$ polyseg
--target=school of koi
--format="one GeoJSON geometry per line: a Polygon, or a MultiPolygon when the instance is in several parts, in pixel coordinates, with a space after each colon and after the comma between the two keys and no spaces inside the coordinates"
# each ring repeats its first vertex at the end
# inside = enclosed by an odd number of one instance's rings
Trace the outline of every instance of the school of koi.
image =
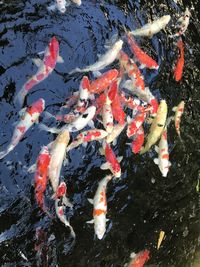
{"type": "MultiPolygon", "coordinates": [[[[125,36],[110,46],[105,54],[95,63],[82,69],[76,68],[68,74],[72,75],[76,72],[93,72],[95,78],[91,81],[86,75],[82,78],[78,93],[73,95],[63,106],[71,109],[70,113],[53,115],[45,111],[45,100],[41,98],[30,106],[20,111],[21,120],[17,123],[10,143],[4,151],[0,152],[0,159],[4,158],[20,141],[26,132],[37,120],[43,111],[46,117],[65,122],[64,126],[60,128],[50,128],[41,123],[39,128],[58,134],[55,140],[41,149],[35,165],[30,168],[30,172],[35,171],[35,197],[39,207],[51,218],[50,212],[45,204],[44,196],[49,178],[52,187],[56,213],[58,217],[65,226],[70,228],[71,234],[75,241],[75,233],[65,214],[66,207],[74,208],[66,196],[67,190],[66,182],[60,180],[61,169],[66,156],[71,150],[95,140],[102,143],[101,154],[105,156],[106,163],[101,166],[103,170],[109,169],[111,173],[101,180],[93,199],[88,199],[93,206],[93,219],[87,223],[94,223],[95,233],[98,239],[102,239],[106,231],[106,217],[107,211],[106,188],[109,180],[120,178],[121,174],[120,162],[124,158],[116,156],[112,147],[116,145],[116,138],[126,130],[126,135],[131,141],[131,149],[134,154],[148,152],[159,140],[159,145],[154,148],[159,157],[153,161],[158,165],[163,177],[166,177],[170,166],[167,137],[167,128],[173,119],[177,133],[180,138],[180,123],[184,108],[185,101],[181,101],[173,110],[176,116],[168,116],[167,104],[165,100],[158,101],[145,84],[145,80],[140,69],[148,68],[158,72],[159,66],[156,61],[140,48],[136,41],[134,36],[150,37],[166,27],[172,17],[167,15],[132,32],[125,30],[125,36]],[[110,69],[103,73],[99,72],[106,67],[117,60],[119,68],[110,69]],[[130,56],[122,50],[125,40],[129,45],[132,54],[130,56]],[[145,136],[144,129],[149,123],[151,125],[144,145],[145,136]],[[80,132],[70,143],[70,132],[80,132]],[[87,126],[92,129],[81,131],[87,126]],[[94,126],[94,121],[97,126],[101,125],[99,129],[94,126]]],[[[55,67],[57,62],[64,62],[59,54],[59,43],[54,35],[44,53],[44,59],[35,61],[38,66],[38,71],[24,85],[17,95],[16,100],[22,105],[26,96],[33,87],[48,77],[55,67]]],[[[178,32],[169,37],[175,39],[179,51],[179,55],[174,68],[174,78],[177,82],[181,81],[184,64],[184,45],[182,37],[188,27],[190,15],[188,7],[177,23],[178,32]]],[[[132,256],[131,262],[126,266],[142,266],[149,258],[149,251],[145,250],[132,256]]]]}

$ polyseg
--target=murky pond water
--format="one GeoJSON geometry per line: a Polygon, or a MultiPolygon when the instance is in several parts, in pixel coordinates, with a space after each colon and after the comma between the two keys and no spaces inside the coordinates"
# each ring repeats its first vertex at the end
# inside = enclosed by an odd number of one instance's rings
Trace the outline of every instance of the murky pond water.
{"type": "MultiPolygon", "coordinates": [[[[93,197],[100,179],[104,177],[106,172],[101,170],[100,165],[105,161],[99,152],[100,143],[94,142],[85,147],[81,146],[69,153],[69,164],[63,167],[62,175],[68,186],[69,197],[75,207],[67,213],[77,237],[74,244],[67,230],[57,218],[51,219],[41,212],[36,204],[34,196],[33,175],[27,172],[27,168],[34,163],[42,146],[55,139],[55,135],[39,130],[38,124],[31,128],[14,151],[0,161],[0,266],[63,266],[78,267],[87,266],[112,267],[123,266],[127,262],[132,251],[137,252],[146,248],[150,250],[151,257],[146,266],[181,267],[200,266],[200,258],[194,256],[200,253],[200,197],[196,189],[200,167],[200,96],[199,73],[200,39],[198,1],[184,1],[178,5],[173,1],[92,1],[83,0],[82,6],[70,5],[65,14],[51,13],[46,10],[51,1],[31,0],[33,1],[3,0],[0,4],[0,108],[1,119],[0,142],[1,150],[7,145],[11,138],[13,130],[13,123],[18,120],[19,106],[14,103],[14,97],[29,76],[36,72],[36,68],[31,59],[46,47],[51,37],[55,35],[60,43],[60,53],[64,60],[64,64],[57,64],[55,70],[46,80],[34,87],[26,99],[24,106],[29,105],[42,96],[46,102],[46,111],[57,113],[65,99],[78,89],[83,74],[67,75],[71,69],[88,65],[96,61],[97,55],[105,52],[104,43],[115,34],[123,35],[123,25],[131,29],[138,27],[152,19],[167,14],[172,15],[172,21],[167,29],[167,35],[163,30],[151,39],[138,38],[140,45],[161,64],[158,72],[142,70],[147,84],[158,99],[165,98],[170,110],[183,99],[187,103],[181,126],[182,142],[178,138],[172,125],[168,128],[171,167],[167,178],[162,177],[152,158],[156,157],[154,150],[142,156],[132,154],[125,135],[121,135],[115,147],[116,154],[124,157],[122,164],[122,176],[120,180],[110,182],[107,193],[108,199],[108,219],[106,235],[103,240],[98,240],[94,235],[94,227],[85,223],[92,218],[92,207],[86,199],[93,197]],[[187,6],[193,8],[191,22],[184,38],[185,48],[185,67],[182,81],[178,84],[173,80],[172,63],[177,56],[175,44],[168,38],[170,27],[187,6]],[[46,244],[43,248],[43,257],[39,256],[35,249],[36,239],[36,230],[40,226],[43,230],[46,244]],[[160,230],[165,231],[166,237],[159,251],[155,248],[160,230]]],[[[54,208],[50,188],[46,194],[49,206],[54,214],[54,208]]]]}

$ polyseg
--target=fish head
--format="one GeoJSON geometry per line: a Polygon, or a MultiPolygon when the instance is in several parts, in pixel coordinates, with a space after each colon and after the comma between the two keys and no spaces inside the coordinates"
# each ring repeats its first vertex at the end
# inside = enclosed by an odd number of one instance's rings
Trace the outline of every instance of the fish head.
{"type": "Polygon", "coordinates": [[[103,237],[105,233],[106,229],[106,218],[104,214],[100,214],[102,215],[99,215],[97,219],[96,218],[94,226],[95,232],[95,233],[97,236],[97,238],[101,240],[103,237]]]}
{"type": "Polygon", "coordinates": [[[80,1],[82,0],[72,0],[72,2],[78,5],[79,6],[80,6],[82,2],[80,1]]]}
{"type": "Polygon", "coordinates": [[[62,13],[65,13],[66,11],[66,1],[64,0],[65,1],[61,0],[57,0],[56,3],[57,1],[57,6],[58,10],[62,13]]]}

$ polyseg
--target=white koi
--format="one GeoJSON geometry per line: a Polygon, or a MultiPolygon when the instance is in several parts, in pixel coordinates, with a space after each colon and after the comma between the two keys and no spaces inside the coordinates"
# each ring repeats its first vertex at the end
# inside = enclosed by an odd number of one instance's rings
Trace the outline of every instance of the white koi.
{"type": "Polygon", "coordinates": [[[159,105],[156,117],[154,118],[149,131],[149,135],[147,136],[147,140],[145,146],[141,149],[140,154],[142,154],[148,151],[151,147],[153,145],[157,142],[161,135],[165,126],[167,114],[167,109],[168,111],[167,105],[165,100],[161,100],[160,105],[159,105]]]}
{"type": "Polygon", "coordinates": [[[108,221],[108,219],[106,219],[107,210],[107,206],[106,191],[107,184],[112,178],[112,176],[110,175],[102,179],[99,183],[97,190],[95,194],[94,199],[88,199],[91,204],[93,204],[93,218],[92,220],[87,222],[88,223],[94,223],[94,227],[95,233],[100,240],[102,239],[105,233],[106,229],[106,221],[108,221]]]}
{"type": "Polygon", "coordinates": [[[30,106],[26,108],[21,110],[20,113],[21,117],[19,122],[16,124],[12,138],[10,143],[6,149],[5,151],[0,152],[0,159],[4,158],[7,154],[15,148],[22,138],[28,129],[36,122],[38,122],[38,119],[40,115],[43,111],[45,107],[45,100],[41,98],[35,102],[30,106]]]}
{"type": "Polygon", "coordinates": [[[60,174],[64,158],[65,158],[66,150],[66,148],[69,142],[70,138],[69,132],[68,130],[64,130],[57,136],[56,140],[52,143],[50,151],[51,159],[49,165],[48,175],[51,182],[51,183],[54,193],[56,193],[58,187],[60,174]]]}
{"type": "Polygon", "coordinates": [[[86,72],[93,71],[91,72],[98,71],[99,71],[109,65],[117,59],[118,54],[122,47],[123,43],[123,41],[122,40],[118,40],[105,54],[101,56],[97,62],[93,64],[82,69],[78,68],[75,69],[69,72],[69,74],[71,74],[77,72],[86,72]]]}
{"type": "Polygon", "coordinates": [[[146,36],[151,37],[155,34],[164,29],[169,22],[171,18],[171,16],[170,15],[166,15],[159,18],[152,22],[144,25],[142,28],[138,29],[135,30],[130,32],[132,35],[137,36],[146,36]]]}
{"type": "Polygon", "coordinates": [[[191,16],[191,14],[188,8],[186,8],[184,15],[178,19],[177,24],[178,24],[177,27],[179,29],[178,32],[173,35],[170,35],[170,37],[178,37],[184,34],[188,27],[190,18],[191,16]]]}

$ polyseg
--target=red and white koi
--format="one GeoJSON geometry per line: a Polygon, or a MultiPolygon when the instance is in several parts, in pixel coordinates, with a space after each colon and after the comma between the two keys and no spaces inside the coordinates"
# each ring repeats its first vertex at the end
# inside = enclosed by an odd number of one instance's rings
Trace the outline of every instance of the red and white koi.
{"type": "Polygon", "coordinates": [[[134,139],[131,144],[132,152],[135,154],[139,153],[144,142],[144,131],[143,126],[140,126],[140,127],[136,133],[134,139]]]}
{"type": "Polygon", "coordinates": [[[59,183],[59,179],[62,166],[65,157],[66,151],[66,149],[70,139],[69,131],[68,130],[64,130],[58,135],[56,139],[51,145],[51,147],[50,151],[51,159],[49,165],[49,169],[48,173],[49,177],[54,193],[56,193],[59,183]]]}
{"type": "Polygon", "coordinates": [[[114,69],[112,69],[104,73],[99,77],[95,80],[91,82],[90,91],[90,93],[100,93],[102,92],[109,87],[116,78],[117,78],[118,74],[118,70],[114,69]]]}
{"type": "Polygon", "coordinates": [[[130,33],[127,33],[127,36],[128,42],[133,53],[137,59],[141,64],[141,67],[145,67],[147,68],[154,69],[158,70],[159,66],[155,60],[153,59],[142,50],[138,45],[135,40],[131,35],[130,33]]]}
{"type": "Polygon", "coordinates": [[[146,113],[144,112],[139,112],[132,120],[128,115],[127,119],[128,125],[127,131],[126,133],[128,138],[129,138],[137,133],[137,132],[144,122],[146,117],[146,113]]]}
{"type": "Polygon", "coordinates": [[[101,56],[97,62],[93,64],[82,69],[78,68],[76,68],[68,73],[71,74],[77,72],[86,72],[93,71],[91,72],[98,71],[105,68],[105,67],[109,65],[116,60],[118,54],[122,47],[123,43],[123,41],[121,40],[119,40],[114,43],[114,44],[105,54],[101,56]]]}
{"type": "Polygon", "coordinates": [[[44,200],[44,192],[45,192],[48,180],[48,171],[50,160],[50,156],[49,151],[47,146],[44,146],[41,150],[39,155],[37,159],[35,177],[34,175],[35,187],[35,197],[39,207],[45,212],[47,211],[47,208],[45,207],[44,200]]]}
{"type": "Polygon", "coordinates": [[[103,142],[103,154],[104,154],[106,159],[106,163],[102,164],[100,168],[103,170],[107,169],[111,169],[110,170],[116,178],[119,178],[121,175],[121,171],[120,162],[123,158],[124,157],[119,157],[117,158],[110,145],[105,142],[104,144],[103,142]]]}
{"type": "Polygon", "coordinates": [[[173,110],[175,113],[174,119],[175,123],[175,127],[176,131],[180,138],[180,124],[182,115],[183,115],[185,103],[186,102],[182,101],[178,104],[178,106],[173,108],[173,110]]]}
{"type": "Polygon", "coordinates": [[[166,27],[166,26],[169,22],[171,18],[171,16],[170,15],[166,15],[157,19],[150,23],[146,24],[141,28],[130,32],[130,34],[134,35],[135,36],[146,36],[151,38],[153,35],[159,32],[166,27]]]}
{"type": "Polygon", "coordinates": [[[92,205],[93,203],[93,218],[92,220],[87,222],[88,223],[94,223],[94,227],[95,233],[100,240],[102,239],[105,233],[106,229],[106,221],[108,221],[108,219],[106,219],[107,210],[107,206],[106,191],[107,183],[113,178],[111,177],[113,176],[109,175],[107,176],[101,180],[98,186],[97,190],[95,194],[94,199],[88,199],[88,200],[92,205]]]}
{"type": "Polygon", "coordinates": [[[78,135],[77,136],[71,143],[67,148],[67,152],[73,149],[82,144],[90,142],[96,140],[101,140],[107,136],[109,134],[105,131],[100,129],[93,129],[91,130],[90,130],[83,132],[78,135]]]}
{"type": "Polygon", "coordinates": [[[40,115],[43,111],[45,107],[45,103],[44,99],[41,98],[35,102],[30,106],[26,108],[21,110],[20,113],[21,117],[19,122],[16,124],[12,138],[10,143],[4,151],[0,152],[0,159],[4,158],[7,154],[15,148],[22,138],[28,129],[36,122],[38,122],[38,119],[40,115]]]}
{"type": "Polygon", "coordinates": [[[141,73],[138,67],[134,61],[130,58],[128,56],[125,52],[121,51],[120,50],[119,57],[120,62],[124,69],[127,73],[130,79],[131,78],[134,82],[136,87],[141,88],[139,89],[144,90],[145,86],[144,78],[141,73]]]}
{"type": "Polygon", "coordinates": [[[147,136],[147,140],[145,146],[141,149],[140,154],[142,154],[148,151],[151,147],[153,145],[157,142],[161,135],[165,126],[167,115],[168,108],[165,100],[161,100],[160,104],[159,105],[156,117],[154,118],[149,131],[149,135],[147,136]]]}
{"type": "Polygon", "coordinates": [[[38,69],[37,73],[30,78],[24,85],[20,91],[18,93],[16,97],[16,100],[22,105],[25,97],[32,88],[33,87],[44,80],[45,79],[51,74],[55,67],[57,62],[59,62],[63,63],[63,59],[59,56],[59,45],[58,41],[54,35],[44,53],[44,57],[43,61],[37,59],[35,62],[38,67],[38,69]]]}
{"type": "Polygon", "coordinates": [[[174,71],[174,77],[176,81],[180,81],[182,77],[183,70],[184,64],[184,45],[181,37],[177,43],[177,47],[179,48],[179,52],[180,54],[175,66],[174,71]]]}
{"type": "Polygon", "coordinates": [[[84,76],[82,79],[81,84],[80,82],[79,93],[79,97],[78,102],[74,111],[74,113],[82,112],[83,109],[83,113],[85,111],[87,104],[88,99],[90,94],[90,82],[87,76],[84,76]]]}
{"type": "Polygon", "coordinates": [[[133,251],[130,256],[131,260],[127,265],[126,263],[124,267],[143,267],[145,263],[149,260],[150,257],[149,256],[150,252],[147,250],[143,250],[145,251],[140,251],[139,253],[135,254],[133,251]]]}
{"type": "Polygon", "coordinates": [[[170,37],[178,37],[184,34],[188,27],[190,18],[191,16],[191,14],[188,8],[186,8],[184,15],[179,18],[177,22],[178,25],[177,26],[179,30],[178,31],[178,32],[173,35],[170,35],[170,37]]]}
{"type": "Polygon", "coordinates": [[[46,125],[42,124],[39,126],[41,130],[50,131],[48,132],[55,133],[59,133],[65,130],[67,130],[70,132],[75,132],[81,130],[89,124],[91,124],[92,120],[94,117],[96,111],[96,107],[95,106],[91,106],[87,108],[86,111],[76,118],[73,122],[68,125],[64,126],[63,127],[59,129],[55,127],[47,127],[46,125]]]}
{"type": "Polygon", "coordinates": [[[155,146],[155,150],[158,154],[158,158],[155,158],[154,160],[155,164],[157,164],[161,172],[163,177],[167,177],[167,174],[171,165],[170,161],[169,160],[168,142],[167,139],[167,128],[165,127],[162,133],[161,138],[159,144],[159,146],[155,146]]]}

